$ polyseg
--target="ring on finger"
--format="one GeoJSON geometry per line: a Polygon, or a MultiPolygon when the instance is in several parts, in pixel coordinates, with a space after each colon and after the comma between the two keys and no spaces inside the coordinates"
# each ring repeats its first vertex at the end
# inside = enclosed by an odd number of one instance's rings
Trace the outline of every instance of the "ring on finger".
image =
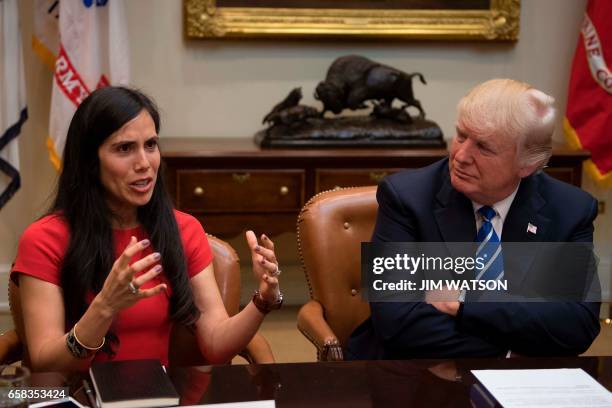
{"type": "Polygon", "coordinates": [[[276,270],[268,275],[270,275],[270,276],[274,277],[279,276],[282,272],[278,267],[278,265],[276,269],[276,270]]]}
{"type": "Polygon", "coordinates": [[[134,295],[138,293],[139,287],[137,285],[136,286],[132,280],[128,285],[128,288],[133,295],[134,293],[134,295]]]}

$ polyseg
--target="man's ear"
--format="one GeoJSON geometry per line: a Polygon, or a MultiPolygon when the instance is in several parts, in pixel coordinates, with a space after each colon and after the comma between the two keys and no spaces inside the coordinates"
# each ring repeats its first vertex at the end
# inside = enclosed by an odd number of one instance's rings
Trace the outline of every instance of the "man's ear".
{"type": "Polygon", "coordinates": [[[524,178],[529,176],[535,172],[538,169],[539,165],[538,163],[534,164],[524,164],[520,167],[519,172],[519,176],[520,178],[524,178]]]}

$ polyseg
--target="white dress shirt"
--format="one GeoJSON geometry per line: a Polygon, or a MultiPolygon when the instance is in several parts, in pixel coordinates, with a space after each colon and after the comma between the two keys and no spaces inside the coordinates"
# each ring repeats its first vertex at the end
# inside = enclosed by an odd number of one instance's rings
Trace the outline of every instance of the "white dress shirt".
{"type": "MultiPolygon", "coordinates": [[[[491,221],[494,229],[501,242],[503,225],[512,203],[517,193],[520,183],[519,183],[513,192],[508,196],[502,200],[493,204],[491,207],[495,210],[496,214],[491,221]]],[[[478,212],[478,210],[485,205],[472,201],[472,205],[474,210],[474,214],[476,221],[476,232],[477,234],[483,222],[483,218],[478,212]]]]}

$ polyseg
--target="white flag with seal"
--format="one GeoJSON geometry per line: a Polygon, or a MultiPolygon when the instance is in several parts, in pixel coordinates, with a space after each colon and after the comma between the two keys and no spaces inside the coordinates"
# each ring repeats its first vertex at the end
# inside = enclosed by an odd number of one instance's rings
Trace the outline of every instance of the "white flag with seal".
{"type": "Polygon", "coordinates": [[[124,0],[60,0],[59,21],[60,43],[54,71],[50,118],[50,136],[47,142],[51,160],[58,170],[61,166],[61,158],[70,121],[80,103],[95,89],[109,85],[120,85],[129,83],[129,54],[124,0]]]}
{"type": "Polygon", "coordinates": [[[22,125],[27,120],[27,114],[22,45],[19,27],[18,8],[18,0],[0,0],[0,48],[0,73],[1,77],[0,92],[0,210],[20,187],[18,139],[22,125]]]}

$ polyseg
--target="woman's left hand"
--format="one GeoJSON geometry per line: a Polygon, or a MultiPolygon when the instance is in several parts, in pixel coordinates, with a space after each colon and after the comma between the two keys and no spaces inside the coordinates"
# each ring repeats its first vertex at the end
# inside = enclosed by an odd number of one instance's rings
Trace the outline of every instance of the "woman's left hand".
{"type": "Polygon", "coordinates": [[[261,243],[260,245],[253,231],[246,231],[246,238],[251,252],[253,267],[253,272],[256,278],[259,282],[259,288],[260,296],[266,301],[270,303],[274,303],[279,299],[280,293],[278,277],[280,272],[274,249],[274,243],[264,234],[261,235],[261,243]]]}

